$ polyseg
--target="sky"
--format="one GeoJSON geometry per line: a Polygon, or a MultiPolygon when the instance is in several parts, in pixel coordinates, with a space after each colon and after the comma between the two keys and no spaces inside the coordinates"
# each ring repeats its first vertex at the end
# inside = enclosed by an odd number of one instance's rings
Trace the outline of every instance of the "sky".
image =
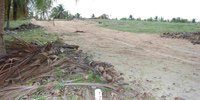
{"type": "Polygon", "coordinates": [[[106,14],[110,16],[110,18],[117,18],[119,19],[123,17],[129,17],[129,15],[131,15],[135,18],[139,17],[143,19],[148,19],[146,18],[152,17],[154,18],[155,16],[164,17],[164,19],[171,19],[174,17],[178,17],[185,18],[190,20],[193,18],[197,19],[199,22],[200,18],[200,7],[199,9],[200,0],[79,0],[77,4],[76,5],[75,0],[57,0],[57,2],[55,2],[53,6],[55,7],[59,4],[63,4],[66,10],[69,10],[71,14],[80,13],[82,17],[89,18],[90,18],[93,13],[96,17],[101,15],[105,13],[106,14]]]}

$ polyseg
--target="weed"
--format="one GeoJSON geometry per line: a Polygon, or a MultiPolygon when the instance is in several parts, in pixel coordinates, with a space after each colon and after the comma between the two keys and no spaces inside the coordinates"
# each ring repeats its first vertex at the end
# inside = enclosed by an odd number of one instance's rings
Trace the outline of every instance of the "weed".
{"type": "Polygon", "coordinates": [[[18,95],[16,95],[15,94],[14,99],[16,99],[18,95]]]}
{"type": "Polygon", "coordinates": [[[102,93],[108,92],[112,91],[112,89],[102,89],[102,93]]]}
{"type": "Polygon", "coordinates": [[[47,98],[45,97],[44,97],[40,95],[39,94],[38,98],[44,100],[47,98]]]}
{"type": "Polygon", "coordinates": [[[40,86],[38,87],[38,91],[41,91],[45,89],[44,87],[40,86]]]}
{"type": "Polygon", "coordinates": [[[87,59],[88,61],[92,61],[91,60],[88,56],[87,59]]]}
{"type": "Polygon", "coordinates": [[[65,58],[66,56],[67,55],[63,53],[58,56],[61,58],[65,58]]]}
{"type": "Polygon", "coordinates": [[[152,96],[150,100],[156,100],[156,96],[153,96],[153,98],[152,96]]]}
{"type": "Polygon", "coordinates": [[[72,100],[76,99],[75,95],[74,97],[73,95],[71,99],[72,100]]]}
{"type": "Polygon", "coordinates": [[[128,87],[123,87],[129,92],[131,90],[131,86],[126,86],[128,87]]]}
{"type": "Polygon", "coordinates": [[[49,83],[47,82],[43,82],[43,84],[47,85],[49,83]]]}
{"type": "Polygon", "coordinates": [[[34,95],[31,97],[36,99],[38,96],[36,95],[34,95]]]}
{"type": "Polygon", "coordinates": [[[60,90],[61,86],[60,85],[56,85],[56,89],[59,90],[60,90]]]}

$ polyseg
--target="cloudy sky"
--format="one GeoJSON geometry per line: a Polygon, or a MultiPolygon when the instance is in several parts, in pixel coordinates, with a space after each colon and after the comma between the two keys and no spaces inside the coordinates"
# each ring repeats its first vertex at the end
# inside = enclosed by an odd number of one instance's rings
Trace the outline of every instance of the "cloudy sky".
{"type": "Polygon", "coordinates": [[[159,16],[163,16],[166,19],[170,19],[174,17],[178,17],[185,18],[190,20],[193,18],[197,18],[195,19],[200,20],[200,7],[199,9],[200,0],[80,0],[76,5],[75,0],[56,0],[58,1],[54,3],[54,6],[57,6],[59,4],[63,4],[66,10],[69,10],[72,14],[79,13],[84,17],[90,18],[92,14],[95,14],[95,16],[98,16],[104,13],[110,15],[111,18],[118,18],[127,17],[131,14],[135,18],[141,17],[143,19],[151,17],[159,16]]]}

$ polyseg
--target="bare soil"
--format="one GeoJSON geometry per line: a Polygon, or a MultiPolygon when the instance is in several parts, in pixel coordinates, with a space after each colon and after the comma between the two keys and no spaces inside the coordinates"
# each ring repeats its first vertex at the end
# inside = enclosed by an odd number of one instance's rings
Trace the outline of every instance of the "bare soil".
{"type": "Polygon", "coordinates": [[[141,85],[143,89],[142,92],[151,92],[157,100],[163,99],[172,100],[176,97],[180,97],[189,100],[195,100],[200,98],[200,45],[194,45],[187,40],[179,39],[161,38],[159,34],[137,34],[126,32],[122,32],[114,30],[102,28],[98,26],[98,23],[77,20],[67,21],[55,21],[55,27],[52,21],[38,21],[32,20],[32,23],[46,28],[49,33],[58,33],[63,39],[67,43],[72,44],[79,45],[81,49],[90,54],[94,54],[94,59],[108,62],[113,64],[117,70],[123,73],[126,81],[132,86],[136,86],[141,85]]]}

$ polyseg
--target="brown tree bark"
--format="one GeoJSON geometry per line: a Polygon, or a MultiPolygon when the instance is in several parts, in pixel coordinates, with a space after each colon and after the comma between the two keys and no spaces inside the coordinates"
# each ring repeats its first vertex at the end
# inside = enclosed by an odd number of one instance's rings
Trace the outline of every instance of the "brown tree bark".
{"type": "Polygon", "coordinates": [[[4,0],[0,0],[0,56],[5,55],[6,51],[5,48],[5,44],[3,39],[4,25],[4,0]]]}
{"type": "Polygon", "coordinates": [[[8,4],[7,15],[7,25],[6,29],[9,29],[10,27],[10,12],[11,0],[8,0],[8,4]]]}
{"type": "Polygon", "coordinates": [[[17,18],[17,12],[18,8],[17,4],[17,0],[13,0],[13,18],[16,22],[17,18]]]}

